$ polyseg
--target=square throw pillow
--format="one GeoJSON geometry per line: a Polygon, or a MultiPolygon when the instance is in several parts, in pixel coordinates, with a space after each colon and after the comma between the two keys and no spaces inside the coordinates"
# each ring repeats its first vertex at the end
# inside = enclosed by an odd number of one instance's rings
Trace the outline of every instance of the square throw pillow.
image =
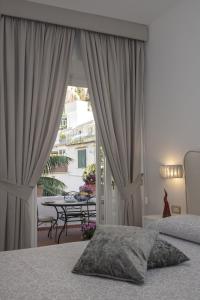
{"type": "Polygon", "coordinates": [[[89,243],[78,261],[71,272],[83,275],[97,276],[132,282],[140,284],[144,282],[147,269],[147,263],[149,255],[157,236],[157,232],[152,230],[129,226],[117,226],[99,225],[92,239],[89,243]]]}
{"type": "Polygon", "coordinates": [[[177,265],[184,262],[189,261],[189,258],[182,252],[174,246],[169,243],[166,241],[161,239],[157,239],[155,242],[150,254],[148,261],[147,267],[148,269],[159,268],[170,266],[177,265]]]}

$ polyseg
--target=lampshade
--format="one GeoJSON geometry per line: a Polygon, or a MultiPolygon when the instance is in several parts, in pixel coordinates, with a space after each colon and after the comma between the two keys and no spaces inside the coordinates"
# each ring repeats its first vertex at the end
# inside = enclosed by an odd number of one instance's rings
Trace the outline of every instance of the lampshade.
{"type": "Polygon", "coordinates": [[[183,166],[181,165],[161,165],[160,168],[160,174],[162,178],[182,178],[183,176],[183,166]]]}

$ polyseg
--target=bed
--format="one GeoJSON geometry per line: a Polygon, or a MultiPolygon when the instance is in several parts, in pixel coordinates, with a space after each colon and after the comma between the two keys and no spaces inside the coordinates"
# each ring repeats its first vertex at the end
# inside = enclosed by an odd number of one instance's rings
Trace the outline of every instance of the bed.
{"type": "MultiPolygon", "coordinates": [[[[160,234],[161,237],[179,249],[189,257],[190,261],[184,263],[177,266],[151,270],[147,271],[146,279],[144,285],[138,285],[130,283],[95,277],[91,277],[74,274],[71,272],[76,262],[83,252],[88,242],[81,242],[21,250],[4,252],[0,253],[0,300],[65,300],[163,300],[200,300],[200,244],[195,243],[166,235],[160,234]]],[[[187,192],[189,196],[190,208],[193,199],[198,197],[193,197],[191,191],[195,191],[195,196],[197,192],[197,188],[192,187],[193,180],[188,181],[188,173],[192,177],[191,168],[189,168],[186,178],[189,183],[189,192],[187,192]]],[[[186,162],[186,169],[188,169],[190,159],[190,155],[187,153],[186,162]]],[[[200,162],[200,152],[197,158],[200,162]]],[[[192,152],[192,162],[194,157],[192,152]]]]}
{"type": "Polygon", "coordinates": [[[45,300],[54,299],[61,300],[65,299],[70,300],[103,300],[128,300],[132,299],[137,300],[174,300],[187,300],[200,299],[200,245],[163,235],[162,237],[177,247],[190,257],[190,261],[176,267],[169,267],[160,269],[150,270],[147,273],[146,283],[141,286],[129,283],[94,277],[83,276],[71,273],[72,268],[86,246],[88,242],[77,242],[66,244],[29,249],[5,252],[0,254],[0,300],[21,300],[25,299],[30,300],[45,300]]]}

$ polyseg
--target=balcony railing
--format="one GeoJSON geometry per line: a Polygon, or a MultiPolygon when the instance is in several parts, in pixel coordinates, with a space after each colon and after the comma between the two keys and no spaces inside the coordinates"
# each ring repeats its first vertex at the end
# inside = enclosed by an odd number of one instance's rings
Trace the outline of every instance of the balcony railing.
{"type": "Polygon", "coordinates": [[[74,145],[78,144],[91,142],[95,142],[96,138],[95,134],[86,134],[88,135],[81,134],[75,135],[71,134],[73,135],[67,135],[66,140],[66,145],[74,145]]]}

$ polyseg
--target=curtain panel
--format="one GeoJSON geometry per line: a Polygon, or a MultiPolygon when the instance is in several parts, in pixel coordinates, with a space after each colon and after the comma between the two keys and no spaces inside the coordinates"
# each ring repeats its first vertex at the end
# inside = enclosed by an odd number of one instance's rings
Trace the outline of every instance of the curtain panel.
{"type": "Polygon", "coordinates": [[[0,64],[1,68],[0,75],[0,186],[0,250],[9,250],[31,247],[31,218],[30,209],[33,189],[36,185],[54,143],[59,125],[64,103],[70,64],[75,35],[75,31],[64,27],[3,16],[0,25],[0,64]]]}
{"type": "Polygon", "coordinates": [[[142,182],[141,167],[141,135],[143,99],[144,50],[144,43],[139,41],[96,33],[85,31],[81,31],[80,41],[82,58],[88,82],[90,96],[93,108],[96,124],[104,150],[107,159],[115,182],[120,194],[118,206],[120,214],[118,217],[118,223],[124,225],[142,225],[142,206],[140,186],[142,182]]]}

